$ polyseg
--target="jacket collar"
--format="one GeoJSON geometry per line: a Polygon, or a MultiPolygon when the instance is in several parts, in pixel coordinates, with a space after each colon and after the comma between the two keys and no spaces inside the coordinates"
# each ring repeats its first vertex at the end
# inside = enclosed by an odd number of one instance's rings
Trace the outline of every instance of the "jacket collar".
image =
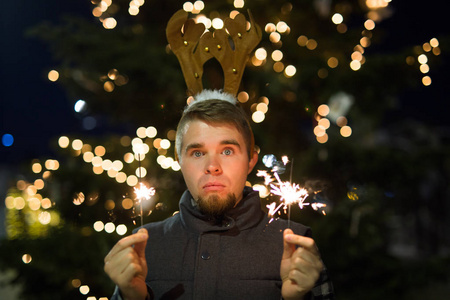
{"type": "Polygon", "coordinates": [[[188,190],[185,191],[180,200],[180,216],[183,226],[188,230],[199,234],[208,232],[221,231],[237,230],[241,231],[255,226],[265,216],[261,208],[259,194],[258,192],[249,187],[245,187],[243,193],[243,199],[239,202],[237,206],[230,210],[226,215],[221,224],[217,224],[216,221],[201,213],[196,207],[191,195],[188,190]]]}

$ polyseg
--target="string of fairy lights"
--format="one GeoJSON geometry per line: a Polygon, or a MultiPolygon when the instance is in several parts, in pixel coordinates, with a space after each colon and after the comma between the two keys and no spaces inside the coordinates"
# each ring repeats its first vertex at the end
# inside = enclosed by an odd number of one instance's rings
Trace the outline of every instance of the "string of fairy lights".
{"type": "MultiPolygon", "coordinates": [[[[107,156],[112,151],[103,145],[92,145],[80,138],[58,137],[58,147],[69,151],[74,156],[91,166],[93,174],[100,176],[107,176],[117,183],[133,187],[137,185],[140,177],[145,177],[149,171],[141,164],[136,168],[134,162],[142,162],[147,159],[150,151],[157,151],[156,162],[163,169],[179,171],[180,167],[177,161],[168,154],[173,146],[176,134],[175,130],[169,130],[165,137],[157,137],[158,131],[154,126],[138,127],[135,137],[124,136],[120,138],[123,154],[121,159],[113,159],[107,156]]],[[[44,235],[49,226],[57,226],[63,221],[55,208],[55,202],[50,198],[43,195],[53,175],[60,167],[60,162],[55,159],[40,160],[36,159],[31,162],[31,170],[37,177],[32,183],[22,179],[17,181],[15,188],[8,192],[5,202],[6,210],[24,213],[32,236],[44,235]]],[[[282,43],[291,33],[291,28],[287,22],[281,20],[277,22],[265,24],[264,30],[273,49],[262,47],[256,49],[250,59],[251,64],[257,68],[271,63],[273,71],[282,75],[287,79],[295,77],[298,68],[287,61],[282,49],[282,43]]],[[[339,91],[325,103],[318,105],[314,117],[316,124],[312,130],[318,143],[325,143],[329,140],[327,132],[333,124],[339,127],[340,135],[345,138],[351,136],[352,130],[348,123],[346,115],[354,100],[352,96],[339,91]]],[[[367,18],[362,25],[361,38],[348,56],[349,60],[348,67],[355,72],[360,70],[366,61],[364,54],[366,49],[370,46],[376,24],[384,18],[383,10],[389,6],[390,0],[367,0],[363,1],[368,9],[367,18]]],[[[417,66],[422,75],[422,84],[428,87],[431,83],[429,59],[433,56],[439,56],[441,52],[437,37],[413,48],[413,54],[405,58],[405,63],[411,66],[417,66]]],[[[114,16],[121,8],[111,0],[92,0],[94,7],[91,12],[102,24],[105,29],[112,30],[119,24],[114,16]]],[[[203,1],[183,3],[183,9],[195,15],[196,21],[204,24],[207,30],[223,28],[224,24],[220,17],[209,18],[201,12],[206,8],[203,1]]],[[[117,88],[128,83],[129,78],[118,70],[113,68],[99,78],[105,91],[111,93],[117,88]]],[[[251,118],[254,123],[262,123],[269,110],[269,98],[261,95],[251,106],[251,118]]],[[[102,231],[124,235],[129,231],[126,225],[97,220],[91,226],[97,233],[102,231]]],[[[338,33],[343,34],[347,32],[345,9],[335,6],[335,11],[328,15],[330,21],[335,25],[338,33]]],[[[297,45],[310,51],[324,51],[318,39],[302,34],[295,38],[297,45]]],[[[325,67],[318,68],[317,76],[322,79],[327,78],[329,70],[345,64],[335,56],[324,56],[325,67]]],[[[104,300],[108,297],[88,296],[91,288],[77,279],[73,279],[70,284],[89,300],[104,300]]],[[[133,0],[129,2],[128,12],[130,16],[137,16],[146,0],[133,0]]],[[[120,201],[122,209],[132,209],[136,203],[130,197],[123,197],[120,201]]],[[[23,233],[12,225],[6,228],[9,239],[17,238],[23,233]]],[[[72,199],[74,205],[81,205],[89,196],[79,192],[72,199]]],[[[271,193],[265,186],[257,184],[252,187],[260,192],[261,197],[266,197],[271,193]]],[[[241,91],[237,96],[238,102],[245,103],[250,100],[249,92],[241,91]]],[[[60,75],[56,69],[48,72],[48,80],[54,82],[59,81],[60,75]]],[[[110,199],[105,201],[105,209],[112,210],[117,205],[115,200],[110,199]]],[[[234,0],[233,4],[236,9],[245,7],[245,0],[234,0]]],[[[28,264],[32,262],[32,256],[26,252],[22,257],[23,263],[28,264]]],[[[290,2],[283,5],[284,12],[289,12],[294,8],[290,2]]],[[[81,99],[75,110],[81,111],[85,103],[81,99]]],[[[234,9],[228,16],[234,18],[238,11],[234,9]]],[[[14,221],[16,214],[11,214],[9,221],[14,221]]]]}

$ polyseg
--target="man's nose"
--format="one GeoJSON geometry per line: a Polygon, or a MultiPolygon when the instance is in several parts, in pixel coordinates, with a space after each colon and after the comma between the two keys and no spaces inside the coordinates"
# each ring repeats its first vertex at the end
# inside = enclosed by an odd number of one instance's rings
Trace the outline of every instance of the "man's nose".
{"type": "Polygon", "coordinates": [[[205,169],[205,173],[208,174],[214,175],[218,175],[222,173],[222,171],[220,163],[218,159],[214,157],[211,157],[208,161],[205,169]]]}

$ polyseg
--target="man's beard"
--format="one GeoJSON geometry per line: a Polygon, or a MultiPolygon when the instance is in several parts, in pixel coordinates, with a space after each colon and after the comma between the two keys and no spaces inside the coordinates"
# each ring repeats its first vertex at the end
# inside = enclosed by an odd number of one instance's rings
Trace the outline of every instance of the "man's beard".
{"type": "Polygon", "coordinates": [[[227,212],[233,208],[236,204],[236,200],[237,200],[235,195],[231,193],[228,193],[225,198],[221,198],[216,194],[212,194],[206,197],[199,196],[197,203],[199,210],[204,214],[215,219],[216,221],[221,222],[227,212]]]}

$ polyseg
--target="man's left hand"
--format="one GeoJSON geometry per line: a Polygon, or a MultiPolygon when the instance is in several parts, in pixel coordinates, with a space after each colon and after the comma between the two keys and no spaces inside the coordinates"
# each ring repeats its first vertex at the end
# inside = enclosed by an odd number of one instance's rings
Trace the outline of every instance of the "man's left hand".
{"type": "Polygon", "coordinates": [[[320,273],[324,266],[321,260],[319,252],[313,239],[305,236],[295,235],[291,229],[286,229],[283,234],[284,248],[283,254],[281,262],[280,273],[282,281],[282,297],[286,300],[303,299],[306,294],[313,288],[318,278],[320,273]]]}

